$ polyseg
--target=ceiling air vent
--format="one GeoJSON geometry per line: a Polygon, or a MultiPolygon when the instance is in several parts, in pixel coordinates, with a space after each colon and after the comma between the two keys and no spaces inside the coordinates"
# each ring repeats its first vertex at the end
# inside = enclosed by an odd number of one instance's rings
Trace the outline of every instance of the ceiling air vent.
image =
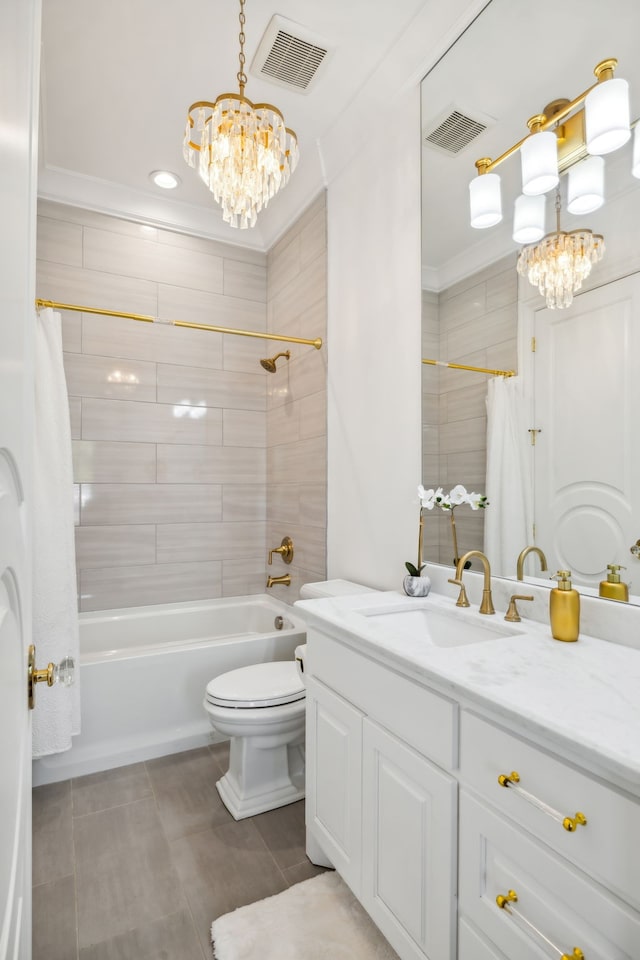
{"type": "Polygon", "coordinates": [[[299,25],[277,15],[273,16],[261,41],[251,66],[252,74],[266,79],[295,92],[306,93],[314,83],[320,66],[327,61],[330,52],[328,46],[319,36],[313,35],[299,25]]]}
{"type": "Polygon", "coordinates": [[[486,130],[489,124],[489,118],[473,118],[456,108],[451,108],[446,111],[445,115],[427,127],[423,137],[425,143],[449,155],[457,155],[486,130]]]}

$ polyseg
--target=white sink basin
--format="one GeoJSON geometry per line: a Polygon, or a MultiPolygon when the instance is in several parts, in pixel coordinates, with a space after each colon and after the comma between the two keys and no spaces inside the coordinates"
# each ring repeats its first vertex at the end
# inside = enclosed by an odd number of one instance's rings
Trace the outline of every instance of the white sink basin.
{"type": "Polygon", "coordinates": [[[393,632],[419,639],[438,647],[452,647],[472,644],[505,637],[522,635],[523,630],[504,622],[503,618],[496,615],[470,615],[462,611],[447,610],[434,606],[425,605],[418,607],[413,606],[364,609],[359,612],[374,622],[389,629],[393,632]]]}

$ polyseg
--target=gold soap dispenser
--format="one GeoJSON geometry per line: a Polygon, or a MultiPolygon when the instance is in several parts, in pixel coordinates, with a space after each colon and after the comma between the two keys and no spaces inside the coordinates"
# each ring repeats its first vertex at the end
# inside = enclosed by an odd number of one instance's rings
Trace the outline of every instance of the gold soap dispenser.
{"type": "Polygon", "coordinates": [[[599,587],[599,595],[601,597],[628,602],[629,596],[628,585],[622,581],[618,570],[627,568],[617,564],[607,564],[608,573],[607,579],[600,582],[599,587]]]}
{"type": "Polygon", "coordinates": [[[571,572],[566,570],[559,570],[551,579],[558,580],[558,585],[550,591],[550,623],[552,635],[556,640],[567,642],[577,641],[579,633],[580,607],[580,600],[579,593],[572,587],[571,578],[571,572]]]}

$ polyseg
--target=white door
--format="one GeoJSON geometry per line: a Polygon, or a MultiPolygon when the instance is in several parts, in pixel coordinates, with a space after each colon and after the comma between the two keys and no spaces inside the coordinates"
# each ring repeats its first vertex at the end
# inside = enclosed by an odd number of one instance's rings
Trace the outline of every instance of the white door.
{"type": "Polygon", "coordinates": [[[0,960],[28,960],[31,956],[31,726],[27,700],[27,652],[31,629],[31,600],[29,515],[30,505],[33,374],[32,369],[34,314],[35,231],[35,186],[40,14],[40,0],[1,0],[0,11],[0,207],[0,433],[0,960]]]}
{"type": "MultiPolygon", "coordinates": [[[[536,542],[546,553],[551,573],[560,568],[572,570],[574,583],[597,588],[611,562],[630,568],[639,563],[630,555],[629,548],[640,538],[640,445],[633,438],[637,437],[640,408],[640,279],[633,275],[578,296],[567,310],[540,309],[535,316],[535,426],[538,430],[534,454],[535,464],[534,499],[536,542]]],[[[640,593],[640,574],[629,568],[624,580],[636,573],[636,593],[640,593]]]]}

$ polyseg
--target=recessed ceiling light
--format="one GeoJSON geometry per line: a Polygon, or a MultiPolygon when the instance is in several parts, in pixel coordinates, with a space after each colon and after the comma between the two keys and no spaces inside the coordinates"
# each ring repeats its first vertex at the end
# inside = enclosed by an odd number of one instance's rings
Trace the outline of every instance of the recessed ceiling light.
{"type": "Polygon", "coordinates": [[[157,170],[152,172],[149,177],[154,184],[164,189],[175,189],[181,182],[179,177],[170,171],[157,170]]]}

